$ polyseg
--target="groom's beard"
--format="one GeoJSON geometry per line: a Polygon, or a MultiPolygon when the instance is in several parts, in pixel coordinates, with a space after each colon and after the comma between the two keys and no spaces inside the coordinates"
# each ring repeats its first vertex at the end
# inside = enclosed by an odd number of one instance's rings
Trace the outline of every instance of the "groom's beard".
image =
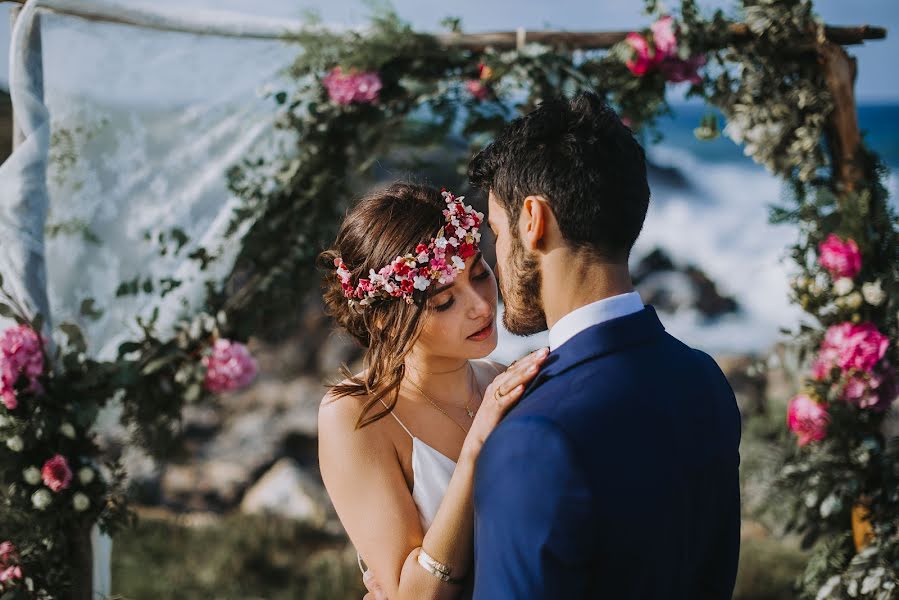
{"type": "Polygon", "coordinates": [[[548,329],[541,296],[541,285],[542,279],[539,265],[535,258],[527,253],[521,241],[513,238],[510,251],[509,272],[500,277],[505,308],[503,316],[503,324],[512,333],[518,335],[530,335],[548,329]]]}

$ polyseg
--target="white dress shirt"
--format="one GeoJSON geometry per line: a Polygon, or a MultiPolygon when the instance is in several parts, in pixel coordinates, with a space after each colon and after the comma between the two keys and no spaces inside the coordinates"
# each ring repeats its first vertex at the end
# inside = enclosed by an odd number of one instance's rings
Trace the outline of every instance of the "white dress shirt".
{"type": "Polygon", "coordinates": [[[602,322],[621,317],[643,310],[644,305],[638,292],[634,291],[602,299],[578,308],[559,319],[549,331],[549,341],[550,351],[554,351],[568,340],[585,329],[602,322]]]}

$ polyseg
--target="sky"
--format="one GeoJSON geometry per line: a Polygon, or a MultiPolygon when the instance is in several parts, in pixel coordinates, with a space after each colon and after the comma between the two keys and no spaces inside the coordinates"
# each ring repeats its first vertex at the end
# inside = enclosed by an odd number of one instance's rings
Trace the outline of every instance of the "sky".
{"type": "MultiPolygon", "coordinates": [[[[421,31],[438,30],[440,19],[449,16],[461,18],[463,29],[469,32],[498,30],[531,29],[604,30],[639,29],[648,25],[648,17],[642,13],[643,2],[639,0],[558,0],[552,4],[543,0],[495,0],[491,2],[480,0],[456,0],[451,3],[428,0],[394,0],[391,4],[400,16],[421,31]]],[[[899,0],[815,0],[815,9],[827,23],[837,25],[877,24],[888,29],[888,39],[851,47],[851,53],[859,59],[857,94],[860,102],[899,102],[899,77],[895,63],[899,53],[899,0]]],[[[346,26],[364,24],[370,11],[369,5],[357,0],[154,0],[151,4],[156,6],[189,7],[239,12],[250,11],[253,15],[298,19],[309,9],[318,13],[326,22],[346,26]]],[[[9,28],[0,26],[0,59],[4,67],[0,71],[0,85],[6,87],[9,37],[9,28]]],[[[699,0],[700,7],[709,9],[734,7],[735,1],[699,0]]],[[[9,4],[3,3],[0,7],[0,23],[8,23],[9,4]]],[[[148,0],[119,0],[123,4],[148,5],[148,0]]],[[[668,0],[667,4],[675,8],[679,3],[668,0]]]]}

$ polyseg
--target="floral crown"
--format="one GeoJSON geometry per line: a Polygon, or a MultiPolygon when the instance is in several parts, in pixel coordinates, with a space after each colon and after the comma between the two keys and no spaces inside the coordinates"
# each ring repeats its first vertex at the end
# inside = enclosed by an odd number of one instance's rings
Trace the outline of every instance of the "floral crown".
{"type": "Polygon", "coordinates": [[[434,280],[441,284],[452,282],[460,271],[465,269],[465,259],[477,253],[481,236],[479,229],[485,215],[462,202],[464,196],[457,197],[443,188],[442,194],[447,206],[443,211],[446,223],[428,244],[419,243],[413,253],[398,256],[389,264],[377,271],[370,269],[368,278],[361,278],[354,286],[350,272],[340,257],[334,260],[337,275],[349,304],[366,306],[383,299],[402,298],[411,305],[414,301],[414,294],[426,291],[434,280]]]}

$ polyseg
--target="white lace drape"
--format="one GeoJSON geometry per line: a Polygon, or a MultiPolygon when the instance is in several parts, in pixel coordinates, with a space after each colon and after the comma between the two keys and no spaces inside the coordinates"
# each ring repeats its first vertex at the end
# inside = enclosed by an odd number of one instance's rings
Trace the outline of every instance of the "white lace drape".
{"type": "MultiPolygon", "coordinates": [[[[155,305],[161,307],[157,328],[164,337],[178,315],[191,312],[203,298],[205,279],[221,280],[230,269],[239,247],[239,235],[223,245],[223,234],[237,200],[227,189],[225,172],[273,130],[274,102],[258,94],[299,51],[277,38],[298,24],[238,14],[98,0],[30,0],[19,14],[10,44],[10,87],[15,117],[25,139],[0,168],[0,269],[7,289],[20,301],[45,315],[50,325],[70,320],[82,326],[91,354],[101,359],[112,359],[120,342],[138,336],[134,315],[148,316],[155,305]],[[115,296],[119,283],[136,278],[175,277],[184,283],[160,301],[156,295],[115,296]],[[177,227],[191,239],[180,252],[161,256],[158,235],[177,227]],[[222,256],[204,273],[186,256],[199,245],[222,256]],[[103,316],[89,321],[79,315],[81,302],[93,297],[103,316]]],[[[110,540],[94,531],[95,597],[110,595],[110,540]]]]}

